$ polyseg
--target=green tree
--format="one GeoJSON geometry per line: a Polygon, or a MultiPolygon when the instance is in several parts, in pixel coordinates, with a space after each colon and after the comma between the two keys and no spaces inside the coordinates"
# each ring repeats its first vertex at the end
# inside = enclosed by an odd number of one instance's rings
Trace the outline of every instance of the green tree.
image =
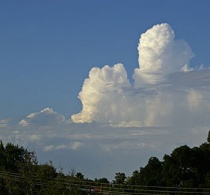
{"type": "Polygon", "coordinates": [[[84,176],[81,172],[77,172],[79,173],[76,173],[76,178],[78,178],[80,180],[84,180],[84,176]]]}
{"type": "Polygon", "coordinates": [[[2,141],[0,139],[0,170],[5,170],[6,163],[5,150],[4,146],[2,141]]]}
{"type": "Polygon", "coordinates": [[[132,175],[127,182],[128,182],[129,185],[141,185],[140,180],[140,172],[136,170],[132,173],[132,175]]]}
{"type": "Polygon", "coordinates": [[[207,142],[210,143],[210,130],[208,133],[207,142]]]}
{"type": "Polygon", "coordinates": [[[162,176],[163,174],[164,183],[168,185],[169,186],[184,186],[193,187],[193,171],[192,173],[193,167],[193,153],[192,149],[185,145],[177,148],[172,152],[171,156],[165,155],[164,160],[163,171],[162,176]]]}
{"type": "Polygon", "coordinates": [[[151,186],[152,185],[178,187],[210,187],[210,132],[208,132],[208,136],[207,141],[209,141],[204,143],[199,147],[190,148],[186,145],[175,148],[170,155],[165,155],[162,163],[155,157],[150,158],[147,165],[143,168],[140,168],[140,171],[134,171],[133,174],[128,181],[129,184],[138,185],[147,185],[151,186]]]}
{"type": "Polygon", "coordinates": [[[124,184],[125,183],[125,179],[126,179],[125,173],[118,172],[117,174],[116,172],[115,180],[112,182],[115,184],[124,184]]]}
{"type": "Polygon", "coordinates": [[[22,147],[17,146],[19,145],[13,145],[12,143],[8,143],[5,147],[4,154],[6,159],[5,166],[6,170],[17,172],[18,172],[18,168],[20,164],[24,162],[25,149],[22,147]]]}
{"type": "Polygon", "coordinates": [[[101,178],[99,179],[95,179],[95,182],[100,183],[104,184],[102,183],[106,184],[109,184],[110,183],[107,178],[101,178]]]}
{"type": "MultiPolygon", "coordinates": [[[[32,169],[36,162],[36,158],[34,152],[29,152],[28,150],[18,146],[11,143],[7,143],[5,147],[1,141],[0,143],[0,169],[2,172],[1,183],[8,192],[10,194],[17,194],[24,193],[24,189],[25,190],[27,194],[32,188],[32,181],[33,175],[31,171],[30,172],[28,171],[32,169]]],[[[33,181],[33,185],[35,185],[34,183],[33,181]]],[[[5,194],[7,194],[6,191],[5,194]]]]}
{"type": "Polygon", "coordinates": [[[140,169],[139,182],[139,183],[143,185],[147,185],[151,186],[160,185],[161,174],[162,170],[162,164],[159,160],[159,159],[155,157],[151,157],[148,162],[148,163],[145,167],[140,169]]]}

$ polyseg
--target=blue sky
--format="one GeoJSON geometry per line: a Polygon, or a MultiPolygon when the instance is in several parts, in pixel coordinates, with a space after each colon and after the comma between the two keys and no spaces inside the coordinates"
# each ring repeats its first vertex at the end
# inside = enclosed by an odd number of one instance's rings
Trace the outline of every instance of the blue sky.
{"type": "Polygon", "coordinates": [[[39,110],[44,107],[48,106],[53,107],[67,116],[81,109],[80,102],[78,102],[77,97],[82,85],[84,78],[86,78],[91,67],[96,66],[101,67],[107,64],[111,66],[116,63],[120,62],[124,64],[130,78],[132,77],[133,69],[138,66],[137,61],[137,52],[136,48],[140,34],[156,24],[166,22],[170,24],[175,31],[177,38],[187,40],[196,56],[191,63],[196,66],[201,64],[208,65],[210,61],[208,55],[208,47],[210,42],[208,38],[209,32],[208,22],[209,18],[209,1],[203,1],[123,1],[64,1],[60,2],[56,1],[43,1],[25,2],[27,1],[11,2],[5,1],[0,3],[1,44],[0,48],[1,58],[0,62],[1,68],[1,87],[4,91],[1,96],[1,110],[0,117],[11,116],[24,115],[33,110],[39,110]]]}
{"type": "MultiPolygon", "coordinates": [[[[210,39],[209,12],[210,2],[206,0],[178,0],[174,1],[154,0],[78,1],[0,1],[0,85],[1,91],[0,102],[0,120],[1,140],[6,141],[15,141],[38,151],[38,155],[42,161],[53,159],[56,164],[62,164],[67,170],[70,164],[90,177],[112,177],[115,172],[120,171],[130,173],[146,162],[151,155],[161,155],[180,144],[191,144],[205,141],[206,132],[209,127],[208,116],[210,110],[208,106],[209,102],[209,72],[210,62],[209,51],[210,39]],[[155,84],[145,81],[143,67],[149,70],[153,76],[153,70],[143,59],[142,70],[137,70],[133,79],[134,69],[139,69],[138,54],[138,46],[140,36],[155,25],[166,23],[170,26],[157,26],[150,31],[155,35],[146,34],[147,38],[157,39],[156,35],[161,30],[173,37],[173,30],[175,35],[175,45],[173,39],[166,47],[177,45],[176,40],[182,40],[177,50],[170,49],[170,53],[177,53],[167,61],[168,66],[163,63],[155,74],[163,73],[169,75],[169,79],[159,81],[155,84]],[[178,68],[173,68],[173,71],[165,71],[170,64],[177,65],[176,58],[187,63],[189,71],[184,74],[179,72],[178,68]],[[126,154],[129,158],[133,158],[139,154],[139,158],[129,162],[125,161],[121,166],[118,165],[126,154]],[[163,135],[169,138],[178,137],[173,143],[167,143],[163,135]],[[71,153],[75,160],[66,159],[66,153],[71,153]],[[135,146],[131,144],[135,138],[134,134],[139,136],[135,146]],[[187,103],[182,99],[187,99],[190,111],[183,107],[187,103]],[[70,117],[78,113],[82,113],[76,120],[70,117]],[[188,113],[184,121],[179,113],[188,113]],[[143,78],[143,85],[135,86],[135,82],[142,82],[143,78]],[[167,108],[162,109],[163,102],[167,103],[167,108]],[[196,131],[195,121],[201,132],[196,131]],[[151,144],[158,135],[157,143],[151,144]],[[190,56],[190,47],[195,57],[190,56]],[[58,158],[64,158],[63,163],[59,162],[58,158]],[[181,55],[187,51],[186,59],[181,55]],[[60,134],[66,135],[69,139],[63,138],[60,134]],[[135,104],[148,106],[143,107],[133,105],[135,104]],[[162,150],[168,144],[168,150],[162,150]],[[180,141],[181,133],[185,134],[180,141]],[[91,69],[98,66],[100,69],[91,69]],[[93,132],[92,128],[99,130],[93,132]],[[134,108],[139,108],[138,113],[134,108]],[[109,166],[110,172],[106,173],[109,166]],[[119,97],[125,97],[122,101],[119,97]],[[93,166],[99,168],[93,170],[93,166]],[[118,63],[124,64],[113,66],[118,63]],[[159,109],[161,115],[157,114],[159,109]],[[85,84],[85,79],[89,79],[85,84]]],[[[166,52],[157,59],[165,59],[166,52]]],[[[148,54],[143,46],[141,52],[148,54]]],[[[151,54],[153,61],[155,56],[151,54]]]]}

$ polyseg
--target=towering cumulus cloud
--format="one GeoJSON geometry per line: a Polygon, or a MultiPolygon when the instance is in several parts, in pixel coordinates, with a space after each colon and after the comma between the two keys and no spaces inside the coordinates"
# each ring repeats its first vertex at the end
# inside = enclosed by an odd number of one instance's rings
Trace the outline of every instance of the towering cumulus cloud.
{"type": "MultiPolygon", "coordinates": [[[[196,108],[199,107],[201,95],[194,89],[184,89],[180,90],[178,86],[177,89],[173,80],[166,80],[174,73],[178,73],[184,75],[189,75],[188,70],[193,70],[189,68],[189,61],[194,55],[189,46],[185,41],[175,40],[175,36],[174,32],[168,24],[164,23],[165,24],[156,25],[141,35],[138,46],[139,58],[139,67],[134,70],[134,86],[129,82],[125,68],[122,64],[117,64],[112,67],[107,65],[100,69],[95,67],[90,70],[89,78],[85,79],[82,89],[79,95],[83,107],[80,113],[72,115],[72,120],[76,123],[93,122],[93,121],[105,123],[108,123],[115,126],[156,126],[167,125],[175,120],[180,116],[179,112],[190,111],[195,111],[192,104],[196,101],[196,108]],[[174,86],[174,88],[168,87],[170,86],[174,86]],[[178,89],[180,91],[174,91],[178,89]]],[[[182,89],[185,84],[182,82],[182,89]]]]}
{"type": "MultiPolygon", "coordinates": [[[[72,120],[75,122],[87,122],[98,121],[102,122],[106,121],[110,121],[112,117],[116,117],[116,115],[120,115],[119,109],[122,109],[118,103],[120,101],[124,101],[124,89],[131,87],[129,82],[127,78],[127,74],[122,64],[117,64],[112,67],[105,66],[101,69],[96,67],[92,68],[89,74],[89,78],[85,79],[82,90],[79,95],[80,100],[81,99],[83,107],[82,112],[78,114],[72,116],[72,120]]],[[[124,110],[122,113],[123,114],[124,110]]],[[[122,116],[117,116],[120,117],[122,116]]]]}
{"type": "Polygon", "coordinates": [[[194,56],[191,49],[185,41],[180,41],[174,40],[175,37],[174,32],[168,24],[164,23],[165,24],[156,25],[142,34],[139,43],[138,47],[139,57],[138,61],[139,61],[140,68],[135,69],[134,76],[136,83],[146,82],[147,83],[153,83],[160,82],[166,74],[172,73],[178,71],[183,67],[188,68],[189,60],[194,56]]]}

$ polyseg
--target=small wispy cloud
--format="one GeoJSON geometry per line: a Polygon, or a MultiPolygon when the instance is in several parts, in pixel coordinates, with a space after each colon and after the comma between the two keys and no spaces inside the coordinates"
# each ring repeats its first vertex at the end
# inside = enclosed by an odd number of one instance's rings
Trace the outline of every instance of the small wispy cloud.
{"type": "Polygon", "coordinates": [[[0,119],[0,128],[3,127],[5,127],[9,124],[10,120],[9,118],[3,118],[5,119],[0,119]]]}
{"type": "MultiPolygon", "coordinates": [[[[84,143],[76,141],[74,141],[74,142],[66,144],[62,144],[54,145],[53,144],[44,146],[44,151],[53,151],[66,149],[67,150],[72,150],[76,151],[77,150],[84,145],[84,143]]],[[[65,140],[64,137],[63,139],[65,140]]]]}
{"type": "Polygon", "coordinates": [[[77,141],[71,144],[71,149],[76,150],[85,144],[77,141]]]}
{"type": "Polygon", "coordinates": [[[48,145],[44,147],[44,151],[50,151],[59,150],[66,149],[70,146],[62,144],[61,144],[59,145],[48,145]]]}

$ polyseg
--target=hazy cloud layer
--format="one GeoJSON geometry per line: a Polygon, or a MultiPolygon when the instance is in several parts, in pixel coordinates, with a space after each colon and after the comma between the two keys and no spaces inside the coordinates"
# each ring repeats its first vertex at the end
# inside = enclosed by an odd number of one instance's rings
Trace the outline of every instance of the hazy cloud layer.
{"type": "MultiPolygon", "coordinates": [[[[85,79],[82,89],[79,95],[83,107],[81,112],[71,116],[72,120],[76,123],[95,122],[107,123],[114,126],[131,127],[158,126],[169,126],[181,115],[185,116],[190,114],[192,118],[201,112],[209,112],[208,105],[203,111],[204,96],[209,95],[208,91],[199,89],[195,83],[188,86],[193,76],[189,73],[194,71],[194,76],[201,75],[204,73],[190,68],[189,63],[190,59],[194,56],[188,44],[182,40],[175,40],[175,35],[173,30],[168,24],[164,24],[156,25],[141,35],[138,46],[139,58],[139,67],[134,70],[134,85],[128,80],[125,68],[122,64],[117,64],[112,67],[107,65],[100,69],[95,67],[90,70],[89,78],[85,79]],[[175,80],[173,80],[174,74],[182,78],[181,88],[177,84],[175,80]]],[[[202,76],[198,82],[202,82],[202,76]]],[[[208,81],[210,79],[205,77],[208,81]]]]}
{"type": "MultiPolygon", "coordinates": [[[[64,123],[55,126],[53,121],[48,120],[45,115],[42,121],[47,120],[48,122],[48,126],[44,121],[43,126],[39,123],[29,124],[23,127],[22,126],[8,124],[7,126],[0,128],[1,133],[0,138],[5,143],[10,142],[24,146],[31,150],[35,150],[38,156],[39,163],[43,163],[52,161],[56,168],[62,167],[66,173],[72,168],[83,173],[87,177],[94,179],[96,177],[103,177],[114,178],[115,172],[124,172],[128,175],[131,175],[134,170],[144,165],[151,156],[158,156],[161,160],[165,153],[170,153],[172,149],[178,146],[186,144],[191,146],[198,145],[203,142],[206,141],[207,133],[210,123],[207,116],[203,118],[206,123],[201,126],[197,125],[190,126],[192,123],[191,119],[186,117],[182,119],[182,120],[190,124],[183,126],[176,125],[169,127],[152,127],[130,128],[125,128],[111,127],[107,125],[96,123],[75,124],[73,123],[64,123]]],[[[181,122],[181,117],[177,120],[181,122]]],[[[197,119],[194,123],[198,123],[197,119]]]]}

